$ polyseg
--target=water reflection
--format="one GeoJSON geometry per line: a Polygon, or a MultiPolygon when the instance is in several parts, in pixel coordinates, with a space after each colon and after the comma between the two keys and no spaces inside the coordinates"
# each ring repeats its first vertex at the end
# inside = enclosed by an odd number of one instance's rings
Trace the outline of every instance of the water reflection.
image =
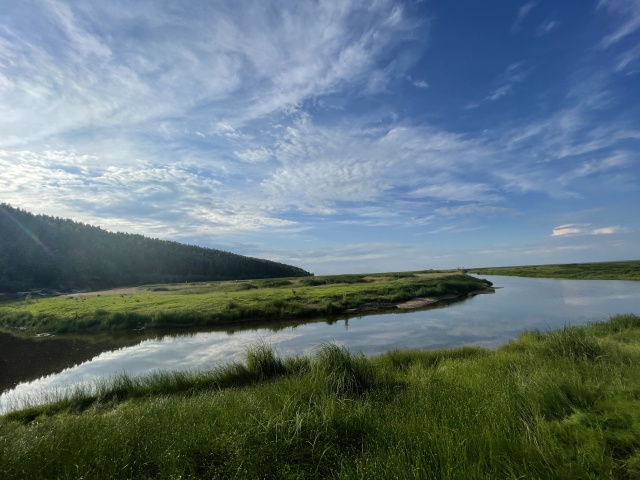
{"type": "Polygon", "coordinates": [[[34,398],[73,384],[91,382],[96,378],[125,372],[131,375],[137,375],[160,369],[179,370],[205,369],[233,361],[242,361],[246,348],[259,342],[271,343],[282,355],[310,353],[319,343],[328,342],[344,345],[351,350],[374,354],[397,348],[401,349],[422,348],[432,349],[463,345],[481,345],[492,349],[528,329],[547,329],[605,319],[616,313],[640,313],[640,282],[621,281],[559,280],[487,276],[497,286],[501,286],[494,295],[482,295],[441,308],[427,310],[322,321],[301,324],[285,323],[259,328],[201,332],[180,335],[172,334],[143,340],[136,344],[104,352],[85,362],[58,373],[20,384],[0,396],[0,410],[16,405],[24,398],[34,398]]]}

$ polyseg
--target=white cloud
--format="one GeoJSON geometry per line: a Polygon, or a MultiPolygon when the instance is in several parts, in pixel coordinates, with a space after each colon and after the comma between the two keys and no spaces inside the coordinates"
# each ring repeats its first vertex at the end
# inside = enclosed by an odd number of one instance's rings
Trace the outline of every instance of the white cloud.
{"type": "Polygon", "coordinates": [[[244,162],[253,164],[267,162],[273,157],[273,153],[268,149],[264,147],[259,147],[261,148],[249,149],[234,152],[239,159],[244,162]]]}
{"type": "Polygon", "coordinates": [[[536,35],[540,36],[548,34],[559,26],[561,22],[552,19],[548,19],[541,23],[540,25],[536,31],[536,35]]]}
{"type": "Polygon", "coordinates": [[[132,161],[126,166],[101,166],[95,157],[69,152],[0,151],[0,170],[4,171],[0,179],[0,189],[3,193],[3,201],[34,212],[73,218],[79,221],[101,225],[106,228],[173,238],[272,228],[297,227],[296,222],[273,215],[257,198],[246,191],[242,192],[231,190],[201,167],[195,172],[190,165],[177,163],[161,165],[139,160],[132,161]]]}
{"type": "Polygon", "coordinates": [[[536,6],[537,2],[532,1],[525,4],[518,9],[517,15],[516,19],[512,25],[511,30],[512,33],[519,31],[521,25],[524,20],[530,13],[532,9],[536,6]]]}
{"type": "Polygon", "coordinates": [[[640,30],[640,0],[600,0],[597,8],[604,8],[618,15],[621,19],[621,23],[618,24],[613,32],[605,36],[600,43],[600,47],[606,49],[639,30],[640,30]]]}
{"type": "Polygon", "coordinates": [[[617,62],[615,68],[615,72],[621,72],[626,71],[627,74],[637,74],[640,70],[640,66],[638,65],[638,61],[640,58],[640,44],[621,54],[617,58],[617,62]]]}
{"type": "Polygon", "coordinates": [[[594,229],[591,233],[594,235],[606,235],[618,233],[620,231],[620,227],[618,226],[612,226],[610,227],[606,227],[594,229]]]}
{"type": "Polygon", "coordinates": [[[621,231],[620,226],[615,226],[596,228],[591,228],[591,223],[583,223],[581,224],[569,224],[555,227],[551,236],[583,235],[608,235],[617,233],[621,231]]]}
{"type": "Polygon", "coordinates": [[[558,180],[562,183],[564,183],[575,179],[597,174],[619,168],[629,166],[632,162],[631,160],[632,156],[629,152],[623,151],[618,152],[614,152],[601,159],[585,161],[575,168],[559,177],[558,180]]]}
{"type": "Polygon", "coordinates": [[[524,62],[517,62],[509,65],[501,75],[499,75],[496,82],[500,85],[492,92],[479,102],[472,102],[466,107],[469,109],[477,108],[484,102],[493,102],[513,92],[516,85],[524,81],[529,75],[529,69],[524,68],[524,62]]]}
{"type": "Polygon", "coordinates": [[[492,200],[497,198],[489,186],[479,186],[457,180],[455,172],[462,171],[468,174],[476,170],[477,160],[489,155],[481,145],[470,141],[461,136],[428,127],[404,127],[398,126],[370,128],[352,124],[330,128],[316,125],[305,116],[295,124],[283,129],[274,142],[273,155],[281,164],[260,183],[269,198],[269,203],[283,209],[289,208],[324,214],[336,213],[335,205],[347,202],[342,208],[348,208],[354,202],[378,202],[388,210],[407,207],[399,205],[400,200],[425,198],[429,196],[441,199],[492,200]],[[420,185],[422,178],[430,178],[432,185],[420,185]]]}
{"type": "Polygon", "coordinates": [[[372,90],[374,83],[384,88],[388,77],[403,74],[383,62],[389,52],[405,41],[415,41],[414,29],[419,22],[410,18],[392,0],[384,0],[365,6],[356,1],[314,3],[278,2],[268,8],[260,1],[245,2],[241,8],[234,4],[182,8],[179,13],[158,2],[110,2],[81,4],[34,0],[35,5],[17,3],[13,16],[22,20],[7,24],[0,31],[0,102],[3,106],[0,128],[3,132],[2,145],[8,147],[25,140],[34,141],[92,126],[133,128],[151,123],[193,123],[200,132],[207,123],[217,125],[213,132],[231,136],[244,122],[278,112],[312,98],[348,88],[360,93],[372,90]],[[230,126],[233,130],[220,131],[220,125],[230,126]]]}
{"type": "Polygon", "coordinates": [[[449,201],[460,201],[464,202],[473,201],[483,201],[489,202],[501,200],[500,196],[494,193],[493,189],[490,185],[478,183],[466,183],[455,181],[448,181],[444,178],[439,178],[436,183],[424,186],[414,190],[408,194],[412,197],[426,197],[449,201]]]}
{"type": "Polygon", "coordinates": [[[586,223],[580,224],[568,224],[559,226],[554,228],[551,236],[559,236],[576,235],[585,233],[585,229],[592,224],[586,223]]]}
{"type": "Polygon", "coordinates": [[[502,207],[490,205],[474,204],[467,204],[451,207],[441,207],[436,209],[435,212],[443,216],[453,217],[462,216],[488,216],[508,214],[509,215],[517,215],[518,211],[512,208],[502,207]]]}

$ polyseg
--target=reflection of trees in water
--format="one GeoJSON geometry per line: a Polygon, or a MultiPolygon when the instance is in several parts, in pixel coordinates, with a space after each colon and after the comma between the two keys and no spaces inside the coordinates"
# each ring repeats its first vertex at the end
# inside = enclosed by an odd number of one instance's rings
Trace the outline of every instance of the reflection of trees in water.
{"type": "Polygon", "coordinates": [[[104,339],[91,341],[77,338],[68,338],[50,337],[38,339],[26,339],[17,337],[4,333],[0,333],[0,370],[2,374],[0,378],[0,392],[9,389],[21,382],[33,380],[46,375],[64,370],[64,369],[86,361],[105,351],[120,347],[137,343],[138,339],[131,339],[127,342],[108,341],[104,339]]]}

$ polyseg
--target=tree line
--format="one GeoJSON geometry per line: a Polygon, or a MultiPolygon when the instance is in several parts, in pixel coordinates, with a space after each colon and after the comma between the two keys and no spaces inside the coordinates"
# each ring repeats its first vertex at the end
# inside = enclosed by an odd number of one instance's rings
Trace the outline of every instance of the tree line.
{"type": "Polygon", "coordinates": [[[0,207],[0,293],[14,293],[39,289],[51,289],[60,291],[89,290],[148,284],[304,276],[312,274],[300,268],[277,262],[240,255],[220,250],[182,244],[177,242],[149,238],[139,234],[113,233],[97,227],[67,219],[43,215],[36,215],[3,203],[0,207]]]}

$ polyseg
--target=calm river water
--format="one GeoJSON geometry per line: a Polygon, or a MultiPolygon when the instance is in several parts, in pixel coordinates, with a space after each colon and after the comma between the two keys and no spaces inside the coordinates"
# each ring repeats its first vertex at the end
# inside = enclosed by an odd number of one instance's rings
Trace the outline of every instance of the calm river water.
{"type": "MultiPolygon", "coordinates": [[[[481,295],[439,308],[408,312],[365,316],[347,319],[296,324],[272,329],[255,327],[246,330],[193,332],[167,335],[141,340],[127,339],[128,346],[108,350],[115,343],[102,340],[101,353],[95,353],[96,343],[55,349],[69,351],[67,368],[61,369],[62,362],[57,355],[55,362],[39,352],[56,340],[34,343],[33,354],[22,356],[23,361],[37,362],[43,357],[39,369],[31,370],[7,386],[6,380],[0,398],[0,412],[24,405],[24,401],[39,402],[51,394],[78,383],[90,384],[97,378],[124,373],[138,375],[157,370],[183,370],[206,369],[232,361],[242,361],[246,348],[259,342],[271,344],[283,355],[309,353],[320,343],[331,342],[342,345],[352,351],[375,354],[394,349],[433,349],[464,345],[478,345],[494,348],[517,336],[523,330],[536,329],[547,330],[569,324],[581,324],[605,319],[616,313],[640,313],[640,282],[616,281],[537,279],[500,276],[483,276],[499,287],[495,294],[481,295]],[[76,357],[85,355],[90,359],[75,365],[74,352],[76,357]],[[48,374],[31,380],[48,368],[52,368],[48,374]]],[[[0,352],[0,361],[8,362],[7,354],[4,347],[0,352]]]]}

